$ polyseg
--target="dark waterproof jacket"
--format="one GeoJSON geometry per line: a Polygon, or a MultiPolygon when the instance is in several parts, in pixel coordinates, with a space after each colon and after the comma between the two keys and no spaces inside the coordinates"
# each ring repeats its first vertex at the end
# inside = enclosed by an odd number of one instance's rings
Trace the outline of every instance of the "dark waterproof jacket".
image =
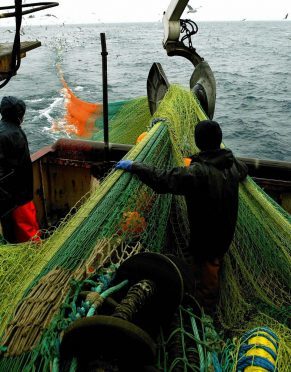
{"type": "Polygon", "coordinates": [[[141,181],[148,185],[158,193],[168,193],[184,195],[186,200],[191,234],[190,240],[189,253],[197,260],[209,260],[222,257],[228,249],[234,234],[238,210],[238,193],[239,181],[242,181],[247,176],[247,169],[246,165],[235,158],[230,150],[226,149],[215,150],[202,152],[197,155],[192,157],[192,161],[190,167],[177,167],[167,171],[161,170],[139,163],[134,162],[130,171],[137,175],[141,181]]]}
{"type": "Polygon", "coordinates": [[[0,122],[0,217],[10,210],[17,206],[22,205],[33,199],[33,185],[32,166],[26,135],[20,127],[19,123],[5,119],[1,119],[0,122]]]}

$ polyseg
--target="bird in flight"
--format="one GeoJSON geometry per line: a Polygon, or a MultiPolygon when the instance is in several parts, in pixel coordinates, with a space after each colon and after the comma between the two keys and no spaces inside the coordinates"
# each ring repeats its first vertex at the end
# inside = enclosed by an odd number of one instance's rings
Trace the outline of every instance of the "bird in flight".
{"type": "Polygon", "coordinates": [[[201,6],[197,8],[193,8],[193,7],[187,4],[188,9],[187,13],[196,13],[197,11],[201,6]]]}
{"type": "Polygon", "coordinates": [[[52,14],[45,14],[45,16],[49,17],[53,17],[58,18],[58,17],[52,14]]]}
{"type": "Polygon", "coordinates": [[[285,19],[289,18],[288,17],[288,13],[287,13],[284,18],[285,19]]]}

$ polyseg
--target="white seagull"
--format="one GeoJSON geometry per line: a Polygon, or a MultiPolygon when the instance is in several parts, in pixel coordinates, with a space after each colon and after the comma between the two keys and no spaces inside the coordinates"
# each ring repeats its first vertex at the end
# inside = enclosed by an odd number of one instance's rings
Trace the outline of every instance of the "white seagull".
{"type": "Polygon", "coordinates": [[[45,14],[46,17],[52,17],[59,18],[55,15],[51,14],[45,14]]]}
{"type": "Polygon", "coordinates": [[[187,6],[189,10],[188,9],[187,13],[196,13],[197,11],[201,6],[197,8],[194,9],[192,6],[188,5],[187,6]]]}

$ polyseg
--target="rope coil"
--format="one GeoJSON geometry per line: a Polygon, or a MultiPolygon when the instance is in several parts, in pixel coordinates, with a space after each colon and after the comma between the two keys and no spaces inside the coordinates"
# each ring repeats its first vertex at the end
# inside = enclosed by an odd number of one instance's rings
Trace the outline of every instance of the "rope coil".
{"type": "Polygon", "coordinates": [[[189,19],[184,20],[182,19],[180,20],[181,30],[181,34],[185,33],[185,34],[181,39],[181,41],[183,44],[186,39],[188,42],[188,47],[191,49],[195,49],[192,44],[192,42],[191,37],[197,33],[198,32],[198,28],[197,24],[193,21],[189,19]]]}

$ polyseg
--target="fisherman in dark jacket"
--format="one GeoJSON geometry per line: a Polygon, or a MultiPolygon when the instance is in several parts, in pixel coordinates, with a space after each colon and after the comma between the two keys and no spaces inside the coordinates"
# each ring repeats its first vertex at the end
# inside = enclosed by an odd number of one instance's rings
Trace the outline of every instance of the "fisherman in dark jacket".
{"type": "MultiPolygon", "coordinates": [[[[16,226],[25,223],[27,226],[27,221],[23,221],[23,212],[27,216],[27,210],[29,214],[28,225],[33,222],[33,226],[25,227],[30,230],[29,235],[34,234],[38,226],[35,219],[34,205],[30,203],[33,198],[33,181],[32,166],[28,144],[26,135],[21,128],[21,124],[23,120],[26,109],[25,103],[21,100],[12,96],[8,96],[2,98],[0,109],[2,118],[0,122],[0,215],[3,235],[8,242],[19,242],[17,237],[19,230],[16,226]],[[26,209],[19,207],[26,205],[26,209]]],[[[27,238],[22,236],[21,242],[27,238]]],[[[23,231],[19,234],[23,236],[23,231]]]]}
{"type": "Polygon", "coordinates": [[[229,149],[221,149],[222,132],[218,122],[206,120],[198,123],[195,128],[195,140],[197,147],[202,151],[191,157],[191,163],[189,167],[177,167],[170,170],[164,170],[128,160],[123,160],[116,164],[116,168],[125,170],[137,175],[139,179],[158,193],[170,193],[185,196],[190,227],[190,237],[189,252],[193,259],[193,267],[201,286],[200,291],[201,303],[207,296],[207,287],[211,287],[208,292],[208,297],[216,298],[218,294],[218,273],[223,256],[227,251],[233,238],[237,219],[238,207],[238,192],[239,182],[245,179],[247,175],[247,168],[245,164],[237,160],[229,149]]]}

